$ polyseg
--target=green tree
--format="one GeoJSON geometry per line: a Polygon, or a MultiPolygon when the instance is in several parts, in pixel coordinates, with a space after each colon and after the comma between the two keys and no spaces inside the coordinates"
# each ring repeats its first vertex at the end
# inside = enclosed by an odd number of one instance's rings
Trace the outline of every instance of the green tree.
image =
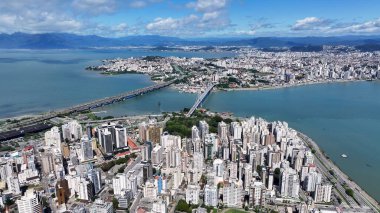
{"type": "Polygon", "coordinates": [[[190,206],[185,200],[181,199],[182,200],[179,200],[177,205],[176,207],[176,211],[189,212],[190,208],[190,206]]]}
{"type": "Polygon", "coordinates": [[[352,189],[348,188],[345,189],[346,194],[352,197],[354,196],[354,191],[352,189]]]}
{"type": "Polygon", "coordinates": [[[115,210],[118,209],[119,205],[119,201],[114,197],[112,200],[113,207],[115,210]]]}

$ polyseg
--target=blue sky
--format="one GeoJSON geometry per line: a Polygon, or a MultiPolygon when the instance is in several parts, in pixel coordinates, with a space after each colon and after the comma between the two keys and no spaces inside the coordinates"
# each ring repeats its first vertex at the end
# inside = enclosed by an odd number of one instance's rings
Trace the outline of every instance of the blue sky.
{"type": "Polygon", "coordinates": [[[160,35],[184,37],[248,37],[271,36],[311,36],[356,35],[380,35],[380,0],[374,0],[19,0],[15,1],[9,0],[1,0],[0,5],[0,33],[24,32],[29,33],[60,32],[83,34],[92,34],[109,37],[118,37],[130,35],[160,35]]]}

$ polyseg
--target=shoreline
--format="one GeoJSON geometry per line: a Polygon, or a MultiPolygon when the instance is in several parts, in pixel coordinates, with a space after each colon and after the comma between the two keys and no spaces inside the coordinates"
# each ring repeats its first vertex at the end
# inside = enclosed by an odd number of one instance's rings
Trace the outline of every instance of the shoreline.
{"type": "MultiPolygon", "coordinates": [[[[312,85],[327,84],[342,83],[346,83],[365,82],[370,80],[357,79],[353,79],[355,80],[341,80],[327,81],[307,82],[291,85],[285,85],[269,86],[265,86],[246,88],[215,88],[214,91],[217,92],[221,92],[240,91],[258,91],[273,90],[289,88],[307,86],[312,85]]],[[[186,93],[193,94],[197,92],[189,92],[176,86],[176,85],[170,86],[170,87],[177,90],[182,93],[186,93]]],[[[370,81],[379,82],[379,80],[375,79],[370,81]]]]}
{"type": "MultiPolygon", "coordinates": [[[[233,91],[253,91],[272,90],[289,88],[306,86],[311,85],[327,84],[342,83],[347,83],[364,82],[368,80],[358,80],[354,79],[356,80],[342,80],[328,81],[308,82],[291,85],[285,85],[271,86],[267,86],[251,88],[224,88],[216,90],[218,91],[228,91],[226,92],[233,91]]],[[[375,80],[373,81],[378,81],[376,80],[375,80]]]]}
{"type": "Polygon", "coordinates": [[[297,130],[295,130],[297,133],[299,138],[310,148],[315,150],[316,151],[314,155],[316,158],[320,157],[324,159],[318,159],[320,160],[322,164],[327,163],[326,167],[327,166],[339,175],[349,187],[353,190],[354,190],[355,194],[358,194],[364,198],[371,204],[370,209],[375,208],[379,213],[380,209],[380,205],[378,201],[370,195],[344,172],[329,158],[327,158],[326,154],[323,153],[321,149],[315,141],[305,134],[297,130]]]}

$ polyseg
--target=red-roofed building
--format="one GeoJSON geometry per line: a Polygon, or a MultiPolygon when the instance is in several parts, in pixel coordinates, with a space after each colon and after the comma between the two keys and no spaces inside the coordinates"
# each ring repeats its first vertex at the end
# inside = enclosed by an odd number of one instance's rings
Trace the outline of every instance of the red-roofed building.
{"type": "Polygon", "coordinates": [[[27,146],[25,146],[23,150],[25,152],[27,152],[33,150],[34,147],[31,145],[27,146]]]}
{"type": "Polygon", "coordinates": [[[120,158],[126,156],[126,155],[130,155],[132,153],[130,151],[127,151],[123,152],[116,154],[116,158],[120,158]]]}
{"type": "Polygon", "coordinates": [[[128,146],[130,149],[132,153],[137,152],[141,151],[140,150],[140,149],[136,144],[131,138],[128,138],[128,146]]]}

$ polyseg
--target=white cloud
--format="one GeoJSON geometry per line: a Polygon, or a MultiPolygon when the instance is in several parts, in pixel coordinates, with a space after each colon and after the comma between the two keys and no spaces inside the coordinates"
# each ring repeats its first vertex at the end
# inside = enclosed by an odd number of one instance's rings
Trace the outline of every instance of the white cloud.
{"type": "Polygon", "coordinates": [[[189,29],[193,28],[195,23],[199,20],[199,17],[195,15],[190,15],[188,16],[180,19],[176,19],[171,17],[167,18],[160,18],[162,17],[157,18],[152,22],[148,23],[146,26],[147,31],[153,33],[165,34],[169,35],[173,33],[178,34],[180,30],[182,33],[186,34],[189,29]]]}
{"type": "Polygon", "coordinates": [[[227,4],[227,0],[198,0],[195,2],[191,2],[186,5],[190,8],[193,8],[198,11],[201,12],[212,12],[217,10],[221,10],[225,8],[227,4]]]}
{"type": "Polygon", "coordinates": [[[314,17],[308,17],[297,21],[291,28],[291,30],[296,31],[304,31],[315,34],[322,35],[337,35],[358,34],[375,34],[380,33],[380,18],[373,20],[363,22],[359,23],[350,23],[338,22],[320,18],[314,17]]]}
{"type": "Polygon", "coordinates": [[[130,3],[129,4],[130,7],[137,8],[142,8],[146,6],[147,6],[147,2],[140,0],[136,0],[134,1],[133,1],[130,3]]]}
{"type": "Polygon", "coordinates": [[[196,0],[198,1],[191,2],[186,5],[189,8],[193,9],[195,14],[180,18],[170,18],[172,17],[164,18],[160,17],[147,24],[146,27],[147,32],[152,33],[159,33],[169,35],[186,35],[198,35],[213,31],[219,31],[224,29],[230,26],[230,20],[226,8],[227,4],[227,0],[196,0]]]}
{"type": "Polygon", "coordinates": [[[128,5],[133,8],[143,8],[149,6],[151,4],[158,3],[162,1],[163,0],[131,0],[128,5]]]}
{"type": "Polygon", "coordinates": [[[380,18],[373,20],[364,22],[362,23],[356,23],[349,25],[337,27],[332,26],[329,30],[330,33],[337,33],[341,34],[343,33],[347,33],[360,34],[358,33],[365,34],[373,34],[380,33],[380,18]]]}
{"type": "Polygon", "coordinates": [[[42,0],[20,0],[16,1],[4,1],[0,2],[0,32],[10,33],[17,32],[25,32],[32,33],[64,31],[65,32],[75,32],[83,26],[83,22],[71,16],[71,15],[61,12],[65,5],[55,0],[46,1],[42,0]]]}
{"type": "Polygon", "coordinates": [[[116,7],[116,2],[113,0],[73,0],[72,5],[74,9],[78,10],[83,13],[92,14],[96,15],[104,13],[110,13],[114,11],[116,7]]]}
{"type": "Polygon", "coordinates": [[[316,17],[306,17],[306,18],[299,20],[297,20],[295,24],[291,27],[292,30],[297,31],[310,30],[314,30],[324,28],[328,26],[331,22],[330,20],[318,18],[316,17]]]}

